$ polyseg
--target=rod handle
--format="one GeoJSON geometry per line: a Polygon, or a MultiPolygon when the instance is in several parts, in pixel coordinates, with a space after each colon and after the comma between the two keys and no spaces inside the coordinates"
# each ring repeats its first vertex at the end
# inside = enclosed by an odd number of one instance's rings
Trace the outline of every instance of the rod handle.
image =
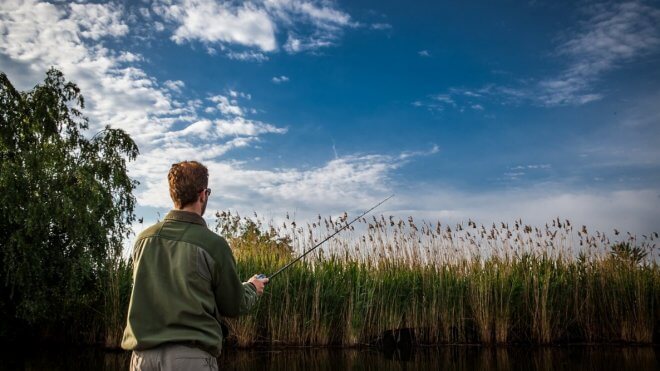
{"type": "MultiPolygon", "coordinates": [[[[257,279],[261,279],[268,278],[265,274],[257,274],[256,277],[257,279]]],[[[269,283],[264,284],[266,285],[269,283]]]]}

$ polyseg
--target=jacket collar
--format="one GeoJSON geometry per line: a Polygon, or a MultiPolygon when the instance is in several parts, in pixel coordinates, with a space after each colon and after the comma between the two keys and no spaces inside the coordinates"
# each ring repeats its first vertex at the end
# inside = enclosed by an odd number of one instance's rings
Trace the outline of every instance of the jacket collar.
{"type": "Polygon", "coordinates": [[[192,212],[180,210],[172,210],[163,218],[166,220],[173,220],[202,225],[207,227],[206,221],[199,214],[192,212]]]}

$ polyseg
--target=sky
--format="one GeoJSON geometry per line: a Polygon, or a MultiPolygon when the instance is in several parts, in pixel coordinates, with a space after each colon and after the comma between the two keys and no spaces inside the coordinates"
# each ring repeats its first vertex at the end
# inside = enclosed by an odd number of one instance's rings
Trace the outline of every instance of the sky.
{"type": "MultiPolygon", "coordinates": [[[[4,0],[0,3],[0,68],[20,90],[29,90],[43,79],[49,67],[55,66],[82,89],[90,122],[89,137],[107,125],[127,131],[140,147],[140,157],[129,165],[130,175],[138,181],[136,215],[145,221],[137,230],[162,218],[171,207],[166,177],[171,163],[197,159],[209,168],[212,193],[208,210],[232,210],[277,221],[288,213],[302,222],[318,215],[355,214],[393,193],[395,197],[379,209],[379,213],[450,223],[472,220],[486,224],[517,219],[539,226],[557,217],[609,233],[615,228],[642,234],[660,229],[660,1],[378,1],[274,0],[252,1],[176,0],[91,2],[4,0]]],[[[213,224],[213,212],[204,215],[213,224]]]]}

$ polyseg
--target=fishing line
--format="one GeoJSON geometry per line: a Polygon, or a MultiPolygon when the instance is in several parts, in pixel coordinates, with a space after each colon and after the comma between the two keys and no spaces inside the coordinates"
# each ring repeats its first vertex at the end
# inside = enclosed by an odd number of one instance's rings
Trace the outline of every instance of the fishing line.
{"type": "Polygon", "coordinates": [[[349,223],[345,225],[341,228],[337,230],[332,234],[308,250],[298,257],[282,267],[275,272],[270,275],[260,274],[256,276],[260,279],[267,278],[271,279],[278,275],[287,269],[292,265],[303,258],[312,251],[317,248],[340,232],[347,228],[356,221],[363,217],[387,201],[395,195],[393,194],[381,201],[371,208],[355,218],[349,223]]]}

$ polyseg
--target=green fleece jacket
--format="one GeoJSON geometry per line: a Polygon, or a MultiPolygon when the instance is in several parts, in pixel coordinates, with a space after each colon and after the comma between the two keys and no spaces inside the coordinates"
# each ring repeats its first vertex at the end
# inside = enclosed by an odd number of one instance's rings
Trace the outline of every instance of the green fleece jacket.
{"type": "Polygon", "coordinates": [[[256,289],[252,284],[241,282],[237,274],[235,260],[227,242],[221,237],[208,229],[203,218],[197,214],[178,210],[171,210],[163,221],[148,228],[138,236],[133,252],[133,286],[128,310],[127,323],[121,345],[125,350],[145,350],[167,343],[184,344],[200,348],[216,356],[220,354],[222,343],[221,317],[236,317],[249,311],[257,301],[256,289]]]}

